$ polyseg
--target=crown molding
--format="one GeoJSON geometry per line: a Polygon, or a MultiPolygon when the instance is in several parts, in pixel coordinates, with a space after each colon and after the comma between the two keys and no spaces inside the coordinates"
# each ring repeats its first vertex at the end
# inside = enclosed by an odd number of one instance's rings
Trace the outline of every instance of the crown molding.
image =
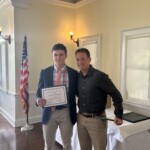
{"type": "Polygon", "coordinates": [[[5,8],[11,6],[11,0],[0,0],[0,8],[5,8]]]}
{"type": "Polygon", "coordinates": [[[30,4],[30,0],[11,0],[11,2],[13,7],[22,8],[27,8],[29,5],[30,4]]]}
{"type": "MultiPolygon", "coordinates": [[[[51,4],[59,6],[66,7],[70,8],[75,9],[79,8],[93,2],[94,1],[96,0],[83,0],[75,4],[67,2],[66,2],[59,0],[39,0],[39,1],[49,4],[51,4]]],[[[10,1],[13,7],[22,8],[28,8],[29,4],[30,6],[30,1],[32,0],[0,0],[0,4],[6,2],[6,1],[10,1]]]]}
{"type": "Polygon", "coordinates": [[[96,0],[83,0],[75,4],[66,2],[59,0],[41,0],[46,3],[60,6],[65,7],[66,7],[70,8],[75,9],[79,8],[92,2],[96,0]]]}

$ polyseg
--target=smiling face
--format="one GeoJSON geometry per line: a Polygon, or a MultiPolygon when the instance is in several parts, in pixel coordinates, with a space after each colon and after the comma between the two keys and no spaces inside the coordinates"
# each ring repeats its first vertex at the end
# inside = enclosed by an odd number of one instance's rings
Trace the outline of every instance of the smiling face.
{"type": "Polygon", "coordinates": [[[90,66],[91,58],[84,52],[78,52],[78,54],[77,52],[75,56],[76,58],[76,62],[78,67],[83,73],[87,73],[88,70],[90,66]]]}
{"type": "Polygon", "coordinates": [[[65,61],[67,57],[67,55],[64,50],[59,49],[57,50],[53,50],[52,52],[54,64],[58,67],[58,69],[62,68],[65,64],[65,61]]]}

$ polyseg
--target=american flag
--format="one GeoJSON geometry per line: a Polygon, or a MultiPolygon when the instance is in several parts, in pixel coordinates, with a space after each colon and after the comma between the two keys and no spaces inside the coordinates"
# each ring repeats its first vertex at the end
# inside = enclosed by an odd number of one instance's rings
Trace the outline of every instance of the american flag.
{"type": "Polygon", "coordinates": [[[29,92],[28,77],[29,77],[28,64],[27,49],[27,38],[25,34],[24,39],[22,54],[22,61],[21,65],[20,80],[20,96],[22,101],[23,107],[23,109],[26,114],[28,114],[29,110],[29,92]]]}

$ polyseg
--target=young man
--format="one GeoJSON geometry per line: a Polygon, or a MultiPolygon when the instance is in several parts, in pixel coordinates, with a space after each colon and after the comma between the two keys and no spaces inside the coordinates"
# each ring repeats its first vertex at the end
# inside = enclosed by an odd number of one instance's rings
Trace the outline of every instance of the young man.
{"type": "Polygon", "coordinates": [[[54,45],[52,49],[52,53],[53,57],[54,65],[51,66],[41,71],[38,87],[36,97],[37,97],[36,102],[37,105],[42,107],[43,108],[42,119],[43,137],[44,135],[45,146],[44,150],[53,150],[55,139],[56,129],[57,131],[58,125],[59,126],[63,143],[64,150],[71,150],[71,141],[73,126],[76,122],[76,110],[75,95],[77,95],[78,79],[78,72],[75,70],[69,67],[65,64],[65,61],[67,57],[67,51],[66,47],[62,44],[58,43],[58,44],[54,45]],[[46,99],[42,99],[42,89],[51,87],[55,86],[59,86],[62,85],[66,85],[67,104],[59,106],[48,107],[44,107],[46,103],[46,99]],[[59,79],[59,84],[58,82],[59,79]]]}
{"type": "Polygon", "coordinates": [[[106,118],[105,111],[107,100],[107,95],[111,96],[114,103],[115,109],[115,116],[116,116],[114,121],[116,125],[121,125],[123,121],[122,120],[123,109],[122,104],[122,97],[120,93],[112,82],[106,74],[94,68],[90,65],[91,60],[90,56],[90,52],[85,48],[81,48],[77,50],[75,54],[77,65],[80,70],[79,75],[78,87],[79,95],[78,103],[79,111],[77,121],[78,133],[81,150],[92,150],[92,144],[94,148],[94,150],[106,150],[107,138],[107,121],[103,119],[100,119],[100,117],[106,118]]]}

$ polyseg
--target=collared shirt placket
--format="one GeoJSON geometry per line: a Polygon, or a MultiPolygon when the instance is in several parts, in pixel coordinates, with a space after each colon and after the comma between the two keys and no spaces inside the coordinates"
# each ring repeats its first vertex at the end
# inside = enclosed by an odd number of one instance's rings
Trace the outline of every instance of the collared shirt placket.
{"type": "Polygon", "coordinates": [[[82,79],[83,84],[82,82],[82,88],[83,92],[82,96],[83,102],[83,108],[86,112],[86,97],[85,90],[86,82],[86,78],[84,76],[82,79]]]}

